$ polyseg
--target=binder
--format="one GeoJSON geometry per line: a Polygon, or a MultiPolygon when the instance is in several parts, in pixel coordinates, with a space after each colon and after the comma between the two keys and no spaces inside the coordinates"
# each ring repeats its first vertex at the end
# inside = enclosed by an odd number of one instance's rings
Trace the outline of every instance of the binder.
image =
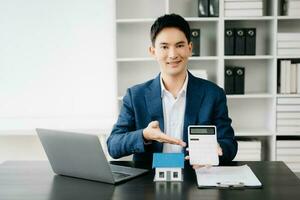
{"type": "Polygon", "coordinates": [[[234,29],[230,28],[226,29],[225,30],[225,47],[224,45],[225,49],[225,55],[234,55],[235,37],[234,39],[234,29]]]}
{"type": "Polygon", "coordinates": [[[219,15],[219,0],[209,0],[209,16],[212,17],[218,17],[219,15]]]}
{"type": "Polygon", "coordinates": [[[228,94],[232,94],[236,93],[234,91],[234,67],[229,66],[225,66],[225,93],[228,94]]]}
{"type": "Polygon", "coordinates": [[[204,168],[206,167],[195,169],[196,175],[198,188],[224,188],[233,189],[238,188],[236,189],[243,188],[262,188],[262,184],[256,176],[248,165],[245,165],[241,166],[231,166],[204,168]]]}
{"type": "Polygon", "coordinates": [[[192,52],[192,56],[200,56],[200,29],[191,29],[191,41],[193,45],[192,52]]]}
{"type": "Polygon", "coordinates": [[[236,29],[235,34],[235,55],[245,55],[245,38],[246,40],[245,34],[245,30],[243,29],[236,29]]]}
{"type": "Polygon", "coordinates": [[[235,89],[234,93],[237,94],[244,94],[245,92],[245,68],[241,67],[235,67],[234,72],[235,73],[234,76],[235,81],[234,82],[234,87],[235,89]]]}
{"type": "Polygon", "coordinates": [[[199,17],[208,17],[209,15],[209,0],[198,0],[198,13],[199,17]]]}
{"type": "Polygon", "coordinates": [[[256,28],[249,28],[247,29],[246,30],[246,39],[245,43],[246,48],[245,52],[246,50],[246,55],[255,55],[256,49],[256,28]]]}

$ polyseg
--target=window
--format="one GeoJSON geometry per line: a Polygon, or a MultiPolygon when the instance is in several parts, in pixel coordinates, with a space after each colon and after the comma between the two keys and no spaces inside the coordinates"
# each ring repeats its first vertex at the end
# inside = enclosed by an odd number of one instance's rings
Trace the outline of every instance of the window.
{"type": "Polygon", "coordinates": [[[164,178],[164,172],[159,172],[159,178],[164,178]]]}
{"type": "Polygon", "coordinates": [[[173,178],[178,178],[178,172],[173,172],[173,178]]]}

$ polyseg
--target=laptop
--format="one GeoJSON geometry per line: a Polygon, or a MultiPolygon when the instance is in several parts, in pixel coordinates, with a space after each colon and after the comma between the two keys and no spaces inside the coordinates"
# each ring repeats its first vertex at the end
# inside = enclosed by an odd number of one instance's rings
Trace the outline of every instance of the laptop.
{"type": "Polygon", "coordinates": [[[109,164],[104,153],[99,139],[97,135],[88,134],[46,129],[36,129],[38,135],[53,170],[56,174],[91,180],[114,184],[128,180],[148,172],[149,170],[109,164]]]}

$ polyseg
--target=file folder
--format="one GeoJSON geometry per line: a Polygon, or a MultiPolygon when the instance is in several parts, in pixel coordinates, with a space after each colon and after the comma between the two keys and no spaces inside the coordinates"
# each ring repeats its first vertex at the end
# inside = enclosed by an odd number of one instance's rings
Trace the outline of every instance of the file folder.
{"type": "Polygon", "coordinates": [[[245,30],[243,29],[236,29],[235,36],[235,55],[245,55],[245,38],[246,40],[245,34],[245,30]]]}
{"type": "Polygon", "coordinates": [[[256,29],[254,28],[248,28],[250,29],[246,29],[246,43],[245,41],[246,45],[245,45],[246,47],[246,55],[255,55],[256,49],[256,29]]]}
{"type": "Polygon", "coordinates": [[[235,44],[234,33],[234,29],[225,29],[225,55],[234,55],[234,48],[235,44]]]}
{"type": "Polygon", "coordinates": [[[225,66],[225,93],[228,94],[232,94],[236,93],[234,91],[234,67],[229,66],[225,66]]]}
{"type": "Polygon", "coordinates": [[[245,92],[245,68],[241,67],[235,67],[234,72],[234,80],[235,78],[234,85],[235,89],[234,93],[237,94],[244,94],[245,92]]]}
{"type": "Polygon", "coordinates": [[[192,56],[200,56],[200,29],[191,29],[191,41],[193,45],[192,52],[192,56]]]}
{"type": "Polygon", "coordinates": [[[219,0],[209,0],[209,16],[212,17],[218,17],[219,15],[219,0]]]}
{"type": "Polygon", "coordinates": [[[208,17],[209,15],[209,0],[198,0],[198,13],[199,17],[208,17]]]}
{"type": "Polygon", "coordinates": [[[220,166],[215,167],[205,168],[206,167],[199,168],[195,170],[197,179],[197,182],[198,188],[226,188],[230,189],[241,188],[262,188],[262,184],[256,176],[248,165],[244,165],[242,166],[230,166],[218,167],[220,166]]]}

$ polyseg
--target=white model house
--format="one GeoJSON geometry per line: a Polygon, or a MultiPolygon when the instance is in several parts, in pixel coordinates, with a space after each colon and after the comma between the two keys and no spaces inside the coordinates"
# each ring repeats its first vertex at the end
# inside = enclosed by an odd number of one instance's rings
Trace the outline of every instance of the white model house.
{"type": "Polygon", "coordinates": [[[182,169],[184,168],[184,154],[182,153],[154,153],[153,155],[153,159],[152,168],[155,168],[155,174],[154,181],[183,181],[182,169]]]}

